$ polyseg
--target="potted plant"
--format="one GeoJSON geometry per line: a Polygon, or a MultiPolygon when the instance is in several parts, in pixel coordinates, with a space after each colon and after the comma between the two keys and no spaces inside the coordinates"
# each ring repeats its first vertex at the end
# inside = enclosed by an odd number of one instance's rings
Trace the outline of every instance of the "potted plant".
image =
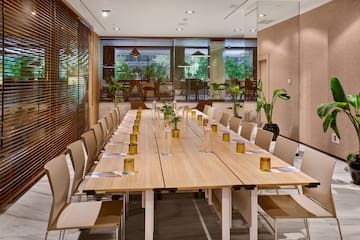
{"type": "Polygon", "coordinates": [[[215,94],[221,95],[218,93],[226,89],[231,93],[233,100],[233,107],[229,107],[229,109],[233,109],[233,113],[235,117],[239,117],[240,118],[238,111],[239,108],[242,107],[242,101],[243,103],[242,96],[245,91],[244,87],[240,87],[239,84],[217,83],[210,83],[211,87],[215,94]]]}
{"type": "Polygon", "coordinates": [[[169,102],[163,102],[163,106],[159,109],[164,115],[164,120],[168,121],[172,115],[175,115],[175,111],[173,107],[173,104],[169,102]]]}
{"type": "Polygon", "coordinates": [[[181,119],[181,117],[175,114],[175,111],[174,114],[171,115],[170,122],[173,123],[172,136],[174,138],[179,138],[180,134],[180,129],[178,129],[177,125],[178,123],[181,119]]]}
{"type": "Polygon", "coordinates": [[[346,95],[338,78],[334,77],[330,80],[330,86],[332,93],[334,102],[323,103],[318,106],[317,111],[318,116],[323,120],[323,131],[326,132],[330,127],[334,132],[340,140],[340,136],[336,120],[339,112],[343,112],[349,119],[353,126],[358,139],[358,148],[356,153],[350,153],[347,157],[347,161],[349,165],[350,170],[354,185],[355,184],[360,185],[360,93],[356,94],[352,94],[346,95]]]}
{"type": "Polygon", "coordinates": [[[275,141],[280,131],[278,125],[272,122],[273,109],[277,99],[288,100],[290,99],[290,97],[287,93],[287,90],[283,89],[276,89],[273,91],[273,95],[271,101],[271,102],[267,100],[263,91],[263,87],[262,82],[261,80],[258,81],[257,90],[257,106],[256,111],[259,112],[263,107],[265,114],[267,123],[264,125],[263,129],[273,132],[273,139],[271,140],[275,141]]]}
{"type": "Polygon", "coordinates": [[[128,89],[125,87],[124,87],[122,83],[118,81],[112,81],[108,83],[108,90],[114,104],[117,105],[118,103],[123,101],[123,97],[124,96],[120,95],[120,91],[122,91],[126,93],[128,89]]]}

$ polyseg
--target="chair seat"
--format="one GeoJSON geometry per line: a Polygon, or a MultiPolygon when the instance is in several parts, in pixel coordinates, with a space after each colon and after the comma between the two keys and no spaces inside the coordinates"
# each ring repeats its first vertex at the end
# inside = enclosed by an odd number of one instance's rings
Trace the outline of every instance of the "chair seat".
{"type": "Polygon", "coordinates": [[[119,225],[121,213],[122,213],[122,201],[110,201],[106,202],[96,201],[91,202],[82,202],[72,203],[66,206],[64,210],[61,213],[57,221],[55,226],[52,228],[53,230],[58,229],[83,228],[83,229],[88,228],[105,227],[119,225]]]}
{"type": "Polygon", "coordinates": [[[312,200],[304,195],[262,195],[258,197],[258,202],[261,208],[269,215],[274,219],[289,218],[307,218],[322,217],[326,218],[333,217],[330,213],[323,208],[317,203],[312,200]]]}

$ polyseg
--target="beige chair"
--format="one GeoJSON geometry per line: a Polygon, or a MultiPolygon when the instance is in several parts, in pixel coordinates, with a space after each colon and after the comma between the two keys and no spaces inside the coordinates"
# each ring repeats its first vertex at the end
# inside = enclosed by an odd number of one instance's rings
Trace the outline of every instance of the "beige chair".
{"type": "Polygon", "coordinates": [[[110,136],[111,136],[115,129],[114,122],[112,116],[112,115],[113,114],[109,113],[103,117],[105,118],[107,125],[108,129],[110,136]]]}
{"type": "Polygon", "coordinates": [[[208,117],[210,118],[208,119],[213,119],[214,115],[213,117],[214,113],[214,107],[210,106],[209,107],[207,113],[208,117]]]}
{"type": "Polygon", "coordinates": [[[255,139],[255,144],[263,149],[267,151],[269,151],[270,145],[272,141],[273,135],[273,133],[269,131],[259,128],[258,127],[255,139]]]}
{"type": "Polygon", "coordinates": [[[215,108],[213,108],[213,112],[212,119],[216,121],[216,122],[220,122],[220,120],[222,116],[222,112],[218,110],[215,108]]]}
{"type": "MultiPolygon", "coordinates": [[[[108,201],[104,202],[98,201],[69,203],[68,198],[70,179],[69,171],[68,170],[65,155],[60,155],[47,163],[44,168],[49,180],[53,199],[45,238],[46,240],[49,231],[60,230],[60,240],[63,231],[62,239],[64,237],[66,229],[83,229],[98,228],[102,227],[106,228],[113,227],[115,228],[114,239],[118,239],[118,230],[123,220],[122,213],[123,206],[122,201],[108,201]]],[[[122,233],[124,232],[122,227],[122,233]]]]}
{"type": "Polygon", "coordinates": [[[251,139],[252,134],[253,132],[254,127],[255,129],[255,124],[251,122],[242,122],[240,133],[241,136],[246,139],[250,141],[251,139]]]}
{"type": "Polygon", "coordinates": [[[111,111],[111,116],[113,121],[114,127],[115,130],[119,125],[120,124],[115,108],[111,111]]]}
{"type": "Polygon", "coordinates": [[[282,160],[286,162],[291,165],[294,165],[294,158],[298,147],[298,143],[295,142],[287,139],[281,136],[279,136],[278,135],[273,153],[273,155],[274,155],[278,157],[282,160]]]}
{"type": "Polygon", "coordinates": [[[203,111],[204,114],[207,115],[208,115],[209,109],[211,106],[206,104],[205,105],[203,111]]]}
{"type": "Polygon", "coordinates": [[[275,239],[277,239],[277,219],[300,218],[305,219],[305,225],[308,236],[309,236],[309,231],[307,221],[308,218],[335,218],[337,222],[340,237],[342,240],[342,235],[339,221],[337,217],[331,189],[332,176],[335,165],[335,160],[324,154],[312,149],[307,149],[304,154],[301,166],[301,170],[308,175],[320,181],[320,185],[316,187],[312,188],[303,187],[303,194],[287,195],[260,195],[258,198],[259,205],[264,212],[275,220],[275,224],[274,225],[275,239]]]}
{"type": "Polygon", "coordinates": [[[241,124],[241,119],[233,116],[233,117],[230,118],[229,126],[230,130],[231,130],[238,134],[239,133],[239,129],[241,124]]]}
{"type": "Polygon", "coordinates": [[[219,121],[219,123],[226,127],[228,127],[228,123],[230,118],[230,114],[223,112],[219,121]]]}
{"type": "Polygon", "coordinates": [[[90,172],[92,171],[92,167],[94,166],[98,156],[97,153],[97,148],[95,135],[93,130],[88,130],[88,131],[82,134],[81,137],[84,143],[86,149],[87,155],[87,159],[85,169],[85,174],[90,172]]]}
{"type": "Polygon", "coordinates": [[[67,151],[70,157],[73,166],[74,172],[72,187],[71,191],[71,195],[76,195],[82,193],[82,192],[79,188],[80,185],[84,178],[84,174],[85,162],[86,160],[83,148],[83,144],[82,140],[77,140],[67,146],[67,151]]]}
{"type": "MultiPolygon", "coordinates": [[[[294,157],[296,153],[298,145],[298,143],[287,139],[281,136],[278,136],[276,142],[273,154],[274,155],[284,161],[291,165],[294,165],[294,157]]],[[[283,186],[259,187],[260,190],[267,189],[272,189],[276,190],[276,193],[279,194],[279,190],[282,189],[296,189],[300,195],[300,186],[294,185],[287,185],[285,186],[281,185],[283,186]]]]}
{"type": "Polygon", "coordinates": [[[92,125],[91,128],[94,132],[96,141],[97,149],[97,150],[96,154],[99,155],[103,149],[105,145],[104,138],[101,126],[101,124],[99,123],[92,125]]]}
{"type": "Polygon", "coordinates": [[[118,106],[114,108],[115,112],[116,112],[119,123],[117,124],[120,125],[121,121],[122,121],[120,107],[118,106]]]}
{"type": "Polygon", "coordinates": [[[209,105],[212,106],[213,101],[211,100],[199,100],[197,104],[193,109],[196,109],[202,112],[204,111],[204,109],[205,105],[209,105]]]}
{"type": "Polygon", "coordinates": [[[104,143],[108,142],[111,136],[111,134],[108,129],[106,120],[104,119],[106,118],[101,118],[103,119],[98,120],[98,124],[99,122],[101,127],[104,140],[104,143]]]}

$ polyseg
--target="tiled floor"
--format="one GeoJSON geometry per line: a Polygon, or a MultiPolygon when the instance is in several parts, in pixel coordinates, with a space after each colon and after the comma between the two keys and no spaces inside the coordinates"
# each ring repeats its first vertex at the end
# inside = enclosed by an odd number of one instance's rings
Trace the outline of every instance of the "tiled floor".
{"type": "MultiPolygon", "coordinates": [[[[212,207],[208,206],[204,199],[194,198],[192,194],[177,194],[168,196],[164,195],[161,199],[156,201],[156,226],[155,239],[220,239],[220,223],[212,207]],[[205,228],[200,224],[200,214],[204,220],[205,228]],[[208,229],[208,234],[205,233],[204,228],[208,229]]],[[[14,203],[1,211],[0,216],[0,240],[34,240],[43,239],[48,219],[51,202],[51,197],[47,178],[45,176],[14,203]]],[[[358,205],[360,198],[360,186],[350,185],[350,176],[344,169],[346,165],[343,161],[337,161],[332,187],[337,211],[340,221],[344,239],[349,240],[360,240],[360,209],[358,205]]],[[[127,239],[135,240],[142,239],[143,229],[143,210],[140,205],[140,200],[134,197],[131,206],[127,223],[127,239]]],[[[310,226],[311,239],[322,240],[334,240],[339,239],[336,223],[332,218],[325,220],[309,220],[310,226]]],[[[305,234],[303,220],[287,220],[279,223],[279,239],[305,239],[305,234]]],[[[66,233],[65,239],[112,239],[112,235],[108,233],[89,234],[75,230],[71,230],[66,233]]],[[[235,212],[231,239],[248,239],[247,229],[235,212]]],[[[260,219],[259,230],[259,239],[274,239],[272,235],[260,219]]],[[[58,239],[58,232],[51,232],[48,239],[58,239]]],[[[296,164],[300,162],[298,157],[296,164]]]]}

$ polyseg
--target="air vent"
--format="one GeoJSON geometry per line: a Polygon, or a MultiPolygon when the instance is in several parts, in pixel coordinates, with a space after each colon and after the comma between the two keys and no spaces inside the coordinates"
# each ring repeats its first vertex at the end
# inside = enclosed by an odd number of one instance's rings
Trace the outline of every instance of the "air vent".
{"type": "Polygon", "coordinates": [[[268,24],[274,22],[274,20],[270,19],[264,19],[260,21],[259,20],[258,24],[268,24]]]}

